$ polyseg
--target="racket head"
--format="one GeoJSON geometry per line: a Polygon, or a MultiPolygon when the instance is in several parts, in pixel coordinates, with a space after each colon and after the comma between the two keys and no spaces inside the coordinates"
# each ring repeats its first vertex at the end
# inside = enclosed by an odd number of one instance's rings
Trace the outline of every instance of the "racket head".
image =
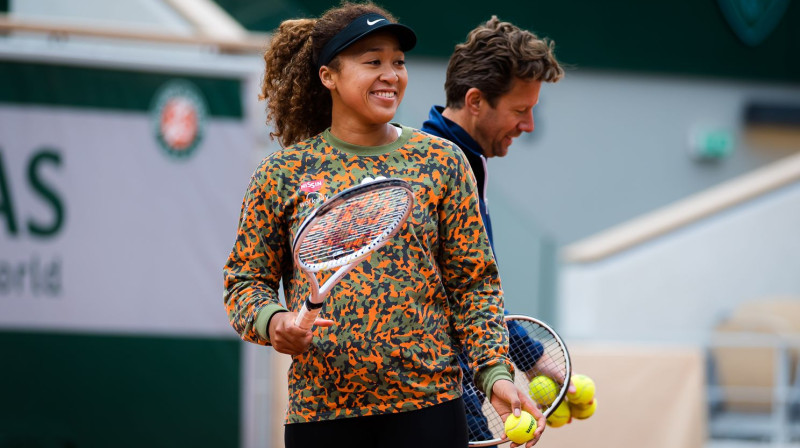
{"type": "Polygon", "coordinates": [[[315,272],[332,269],[354,263],[363,259],[387,243],[400,229],[407,219],[413,207],[414,201],[413,191],[409,183],[401,179],[389,179],[376,180],[351,187],[328,199],[308,216],[300,226],[292,244],[295,261],[305,272],[315,272]]]}
{"type": "MultiPolygon", "coordinates": [[[[521,315],[509,315],[504,318],[509,329],[510,357],[514,366],[514,384],[531,397],[529,385],[532,379],[539,375],[544,375],[554,380],[557,390],[555,394],[545,394],[554,398],[550,404],[543,403],[533,397],[545,417],[550,416],[564,399],[566,395],[571,375],[571,363],[567,347],[561,338],[550,326],[538,319],[521,315]],[[540,345],[528,343],[524,341],[537,341],[540,345]]],[[[491,404],[472,382],[464,382],[464,394],[476,394],[481,400],[465,400],[468,415],[469,446],[474,447],[495,446],[509,441],[501,439],[504,435],[504,423],[491,404]],[[475,414],[477,410],[485,419],[469,417],[469,413],[475,414]],[[480,402],[480,410],[475,409],[480,402]]]]}

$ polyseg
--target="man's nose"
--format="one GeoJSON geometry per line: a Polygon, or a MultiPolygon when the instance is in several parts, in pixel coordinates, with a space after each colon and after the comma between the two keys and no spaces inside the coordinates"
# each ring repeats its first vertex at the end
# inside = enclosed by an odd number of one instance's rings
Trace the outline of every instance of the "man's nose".
{"type": "Polygon", "coordinates": [[[535,126],[533,117],[532,112],[529,112],[523,120],[519,123],[518,128],[521,132],[531,132],[534,130],[535,126]]]}

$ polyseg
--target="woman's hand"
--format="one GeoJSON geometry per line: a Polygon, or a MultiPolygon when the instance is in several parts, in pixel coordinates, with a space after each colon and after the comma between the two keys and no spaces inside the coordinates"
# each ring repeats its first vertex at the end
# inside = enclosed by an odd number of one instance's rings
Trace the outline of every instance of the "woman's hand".
{"type": "MultiPolygon", "coordinates": [[[[546,426],[546,420],[536,404],[531,398],[516,387],[512,381],[502,379],[495,382],[492,387],[491,403],[504,422],[512,412],[517,418],[520,414],[520,409],[523,409],[531,414],[537,422],[537,428],[534,433],[534,438],[525,444],[525,447],[529,448],[537,443],[546,426]]],[[[512,442],[511,447],[521,446],[512,442]]]]}
{"type": "Polygon", "coordinates": [[[278,312],[271,317],[268,330],[270,342],[274,349],[278,352],[294,356],[304,353],[310,345],[312,340],[312,333],[315,326],[326,327],[331,327],[334,323],[332,320],[317,318],[311,328],[307,330],[303,330],[294,323],[298,313],[292,312],[278,312]]]}

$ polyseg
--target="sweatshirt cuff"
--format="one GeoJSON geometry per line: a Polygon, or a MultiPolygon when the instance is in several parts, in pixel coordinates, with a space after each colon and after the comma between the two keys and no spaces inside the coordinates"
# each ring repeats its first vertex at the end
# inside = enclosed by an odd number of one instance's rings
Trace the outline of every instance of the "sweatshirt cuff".
{"type": "Polygon", "coordinates": [[[257,313],[255,327],[259,337],[266,341],[270,345],[269,338],[268,326],[271,319],[275,314],[282,312],[288,312],[288,310],[282,306],[277,304],[269,304],[261,308],[257,313]]]}
{"type": "Polygon", "coordinates": [[[513,377],[504,364],[499,364],[485,368],[479,375],[479,386],[486,396],[488,400],[491,400],[492,387],[496,381],[506,379],[513,382],[513,377]]]}

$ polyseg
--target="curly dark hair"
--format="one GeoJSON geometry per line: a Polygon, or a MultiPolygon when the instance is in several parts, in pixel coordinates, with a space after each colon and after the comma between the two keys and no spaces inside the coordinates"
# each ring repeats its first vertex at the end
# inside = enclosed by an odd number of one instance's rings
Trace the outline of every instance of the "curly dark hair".
{"type": "MultiPolygon", "coordinates": [[[[266,66],[261,88],[260,99],[267,100],[267,124],[274,123],[275,130],[270,134],[273,138],[277,138],[282,145],[287,146],[311,137],[325,130],[331,123],[332,100],[329,92],[320,81],[316,63],[323,47],[340,31],[358,17],[368,13],[379,13],[392,22],[396,22],[393,16],[373,3],[355,3],[343,2],[341,6],[330,9],[317,19],[300,19],[286,20],[280,24],[263,56],[266,66]]],[[[334,70],[339,70],[338,58],[334,58],[327,66],[334,70]]]]}
{"type": "Polygon", "coordinates": [[[555,42],[546,38],[541,39],[531,32],[520,28],[508,22],[501,22],[495,15],[490,20],[471,31],[465,43],[457,44],[448,64],[445,84],[446,106],[455,109],[463,108],[466,92],[473,87],[479,89],[493,108],[496,104],[497,100],[511,89],[514,78],[550,82],[556,82],[564,76],[564,71],[555,58],[554,53],[555,42]]]}

